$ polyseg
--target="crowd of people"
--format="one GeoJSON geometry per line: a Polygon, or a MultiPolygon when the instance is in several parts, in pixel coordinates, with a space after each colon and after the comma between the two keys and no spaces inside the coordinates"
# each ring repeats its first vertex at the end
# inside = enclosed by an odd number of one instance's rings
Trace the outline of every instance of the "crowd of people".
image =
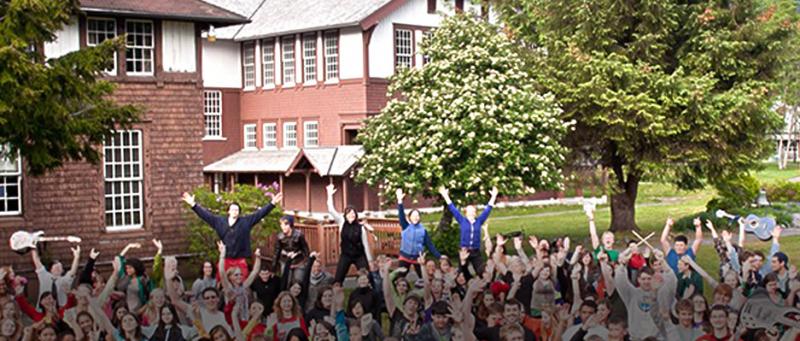
{"type": "Polygon", "coordinates": [[[271,203],[249,215],[240,215],[238,204],[230,204],[227,216],[216,216],[196,203],[192,195],[184,193],[183,200],[218,234],[219,259],[202,261],[197,274],[179,273],[176,257],[162,255],[162,242],[153,239],[157,252],[149,272],[140,259],[125,256],[141,244],[131,243],[112,258],[113,271],[101,274],[95,266],[100,254],[92,248],[87,262],[80,267],[81,245],[74,246],[72,264],[67,272],[58,260],[44,265],[37,250],[30,251],[38,282],[38,293],[26,292],[27,280],[9,267],[0,268],[0,340],[180,341],[184,340],[367,341],[390,340],[489,340],[493,341],[576,340],[800,340],[800,310],[796,309],[800,287],[796,269],[780,249],[781,227],[773,229],[769,254],[746,248],[743,222],[739,221],[738,237],[726,230],[718,232],[710,221],[695,220],[693,241],[683,235],[671,236],[672,220],[668,219],[656,248],[644,237],[620,246],[611,231],[598,235],[592,210],[587,210],[590,244],[573,246],[569,238],[547,240],[518,233],[491,235],[487,222],[498,193],[496,188],[480,214],[475,206],[457,209],[444,188],[439,190],[460,228],[460,251],[454,260],[440,253],[420,220],[419,210],[405,210],[403,190],[396,191],[402,243],[397,258],[371,254],[368,239],[372,227],[361,221],[352,206],[339,213],[333,205],[334,186],[327,186],[329,212],[339,226],[340,257],[334,274],[328,273],[290,216],[282,217],[271,259],[262,260],[261,248],[251,249],[250,230],[282,200],[277,194],[271,203]],[[699,250],[713,246],[719,260],[718,269],[703,269],[694,261],[699,250]],[[358,270],[354,286],[344,284],[352,265],[358,270]],[[702,295],[707,285],[713,289],[710,298],[702,295]],[[704,246],[704,232],[707,228],[712,237],[704,246]],[[183,278],[196,278],[190,286],[183,278]]]}

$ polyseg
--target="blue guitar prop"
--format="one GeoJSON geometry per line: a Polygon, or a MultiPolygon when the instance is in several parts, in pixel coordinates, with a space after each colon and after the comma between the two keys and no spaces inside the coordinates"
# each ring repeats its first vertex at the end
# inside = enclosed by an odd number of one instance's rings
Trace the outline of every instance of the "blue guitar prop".
{"type": "MultiPolygon", "coordinates": [[[[772,232],[777,225],[775,219],[768,217],[760,217],[754,214],[750,214],[743,218],[746,232],[754,234],[759,239],[763,241],[771,240],[772,236],[772,232]]],[[[722,210],[717,210],[715,215],[719,218],[727,218],[734,222],[738,221],[741,217],[730,214],[722,210]]]]}

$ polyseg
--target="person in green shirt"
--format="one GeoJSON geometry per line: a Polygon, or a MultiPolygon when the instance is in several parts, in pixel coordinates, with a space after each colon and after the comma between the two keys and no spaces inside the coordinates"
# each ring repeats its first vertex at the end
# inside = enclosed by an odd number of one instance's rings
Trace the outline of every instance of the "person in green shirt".
{"type": "Polygon", "coordinates": [[[602,245],[601,240],[598,236],[594,218],[594,207],[587,207],[585,211],[589,221],[589,226],[594,258],[596,259],[601,250],[608,254],[608,256],[611,262],[616,262],[619,256],[619,251],[612,249],[615,242],[615,237],[612,231],[607,231],[602,234],[602,245]]]}
{"type": "Polygon", "coordinates": [[[676,297],[678,299],[692,297],[695,293],[703,294],[703,277],[694,270],[691,265],[691,258],[687,256],[683,256],[678,263],[678,268],[679,272],[677,275],[678,280],[677,284],[676,297]]]}

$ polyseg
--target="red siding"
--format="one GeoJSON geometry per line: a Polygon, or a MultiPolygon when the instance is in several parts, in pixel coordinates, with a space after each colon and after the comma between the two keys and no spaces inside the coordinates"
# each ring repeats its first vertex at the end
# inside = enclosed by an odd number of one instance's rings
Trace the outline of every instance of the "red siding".
{"type": "Polygon", "coordinates": [[[242,139],[243,129],[240,117],[240,89],[207,89],[208,90],[220,90],[222,93],[222,136],[226,140],[204,140],[202,144],[203,146],[203,165],[208,165],[232,153],[241,149],[243,145],[242,139]]]}

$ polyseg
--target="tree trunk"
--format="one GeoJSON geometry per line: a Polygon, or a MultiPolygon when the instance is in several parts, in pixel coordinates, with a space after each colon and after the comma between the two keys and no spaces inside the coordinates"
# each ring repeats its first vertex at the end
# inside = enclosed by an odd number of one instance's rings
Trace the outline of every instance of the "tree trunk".
{"type": "MultiPolygon", "coordinates": [[[[640,180],[640,173],[633,171],[628,171],[627,178],[623,167],[626,163],[621,156],[616,153],[616,146],[612,146],[614,149],[611,155],[611,166],[615,179],[611,193],[611,223],[610,230],[614,232],[623,231],[638,231],[639,229],[635,220],[635,205],[638,192],[638,187],[640,180]]],[[[629,165],[629,169],[636,169],[629,165]]]]}
{"type": "Polygon", "coordinates": [[[452,224],[453,216],[449,209],[448,210],[447,204],[443,204],[443,211],[438,225],[437,228],[438,231],[446,232],[450,230],[451,224],[452,224]]]}
{"type": "MultiPolygon", "coordinates": [[[[614,232],[623,231],[639,230],[639,229],[635,221],[635,205],[637,194],[637,189],[635,188],[631,191],[620,189],[619,192],[611,194],[611,223],[610,230],[614,232]]],[[[637,178],[636,183],[635,187],[638,187],[638,180],[637,178]]]]}

